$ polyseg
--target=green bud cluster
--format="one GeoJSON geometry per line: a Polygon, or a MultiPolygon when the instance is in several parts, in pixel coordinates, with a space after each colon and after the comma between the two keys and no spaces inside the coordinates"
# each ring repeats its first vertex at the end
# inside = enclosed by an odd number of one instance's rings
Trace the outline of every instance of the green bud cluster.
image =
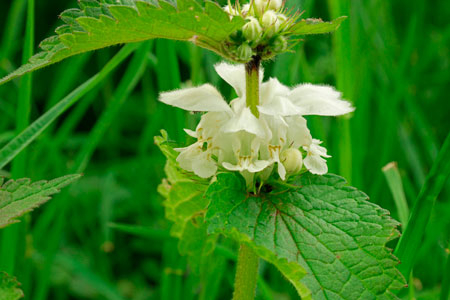
{"type": "Polygon", "coordinates": [[[250,3],[240,6],[237,0],[236,6],[228,5],[223,8],[231,17],[238,16],[243,17],[247,22],[243,27],[231,36],[226,48],[238,61],[245,62],[249,61],[252,57],[257,55],[264,59],[269,59],[278,54],[287,51],[289,47],[289,41],[287,31],[294,21],[284,14],[283,0],[250,0],[250,3]]]}

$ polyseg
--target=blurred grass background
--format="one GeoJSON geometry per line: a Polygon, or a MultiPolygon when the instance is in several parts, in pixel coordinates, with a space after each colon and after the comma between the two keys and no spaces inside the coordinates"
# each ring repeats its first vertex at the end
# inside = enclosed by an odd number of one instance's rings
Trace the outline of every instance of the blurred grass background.
{"type": "MultiPolygon", "coordinates": [[[[176,241],[168,235],[170,224],[166,220],[156,188],[163,177],[164,158],[153,144],[153,138],[164,127],[171,138],[181,143],[187,143],[182,127],[194,128],[199,117],[156,102],[159,92],[210,81],[232,100],[233,92],[214,72],[213,64],[220,59],[215,55],[186,43],[156,40],[141,44],[137,51],[53,124],[3,171],[6,176],[48,179],[81,170],[85,175],[81,181],[23,220],[0,233],[0,268],[18,277],[28,299],[38,300],[99,299],[230,299],[234,273],[234,243],[224,239],[200,275],[196,274],[178,254],[176,241]]],[[[332,157],[329,161],[330,171],[344,176],[355,186],[366,192],[374,202],[390,210],[393,218],[400,219],[394,200],[381,168],[392,160],[398,163],[407,203],[411,208],[450,127],[450,1],[317,0],[287,0],[287,6],[305,10],[304,17],[319,17],[326,20],[342,15],[350,16],[336,34],[309,37],[292,52],[264,64],[266,77],[275,76],[290,86],[303,82],[335,85],[358,108],[351,118],[308,117],[308,123],[314,137],[322,139],[332,157]]],[[[0,87],[0,148],[12,139],[17,133],[97,72],[120,50],[119,46],[71,58],[66,61],[0,87]]],[[[10,0],[0,2],[0,77],[19,67],[24,58],[37,51],[37,42],[50,35],[61,22],[57,17],[62,10],[77,6],[75,1],[39,0],[10,0]]],[[[448,182],[437,201],[417,255],[411,287],[400,294],[404,299],[447,299],[441,291],[449,288],[450,264],[448,260],[450,233],[450,186],[448,182]]],[[[295,291],[272,266],[262,264],[257,299],[297,299],[295,291]]]]}

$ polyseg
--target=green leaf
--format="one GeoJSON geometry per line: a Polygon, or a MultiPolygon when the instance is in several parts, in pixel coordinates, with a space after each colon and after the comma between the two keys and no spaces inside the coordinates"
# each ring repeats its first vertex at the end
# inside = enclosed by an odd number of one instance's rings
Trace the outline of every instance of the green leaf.
{"type": "Polygon", "coordinates": [[[330,33],[336,31],[340,26],[343,21],[348,17],[343,16],[329,22],[325,22],[320,19],[304,19],[298,22],[291,27],[288,31],[293,35],[304,35],[319,34],[330,33]]]}
{"type": "Polygon", "coordinates": [[[365,194],[347,185],[343,178],[330,174],[323,176],[307,174],[296,177],[292,183],[273,187],[270,193],[255,195],[246,193],[244,180],[234,175],[227,173],[218,175],[217,181],[211,185],[205,196],[211,201],[206,217],[209,232],[221,232],[251,246],[261,257],[277,266],[280,270],[294,285],[303,299],[397,299],[391,290],[402,288],[405,284],[404,278],[396,268],[398,261],[384,245],[389,241],[399,236],[396,227],[398,223],[390,217],[387,211],[370,202],[365,194]]]}
{"type": "Polygon", "coordinates": [[[450,132],[446,138],[442,146],[436,159],[433,164],[424,184],[421,189],[412,209],[407,226],[395,249],[395,254],[401,259],[402,263],[399,267],[404,276],[408,276],[414,264],[419,247],[420,248],[425,231],[433,210],[436,200],[450,175],[450,132]]]}
{"type": "Polygon", "coordinates": [[[51,195],[58,193],[60,189],[78,179],[82,175],[68,175],[49,181],[39,181],[32,184],[30,179],[10,180],[3,184],[3,179],[0,179],[0,229],[8,225],[19,222],[17,218],[39,206],[49,200],[51,195]]]}
{"type": "Polygon", "coordinates": [[[57,34],[41,42],[42,51],[33,56],[29,62],[7,76],[0,80],[0,85],[14,78],[60,61],[68,57],[81,53],[118,44],[137,42],[157,38],[161,38],[190,41],[201,47],[211,50],[222,55],[227,56],[222,49],[222,44],[233,32],[242,27],[245,22],[242,17],[235,17],[231,20],[226,12],[214,2],[206,1],[203,7],[194,0],[178,0],[176,5],[166,1],[136,0],[120,0],[116,1],[108,0],[80,0],[79,4],[80,8],[66,10],[61,14],[61,18],[66,24],[55,29],[57,34]]]}
{"type": "Polygon", "coordinates": [[[181,169],[176,161],[178,154],[172,147],[167,135],[166,131],[161,131],[162,136],[155,137],[155,143],[160,149],[167,159],[165,170],[167,177],[158,187],[158,191],[165,199],[163,203],[165,210],[166,218],[174,223],[171,229],[171,235],[179,239],[178,247],[180,254],[188,256],[188,261],[194,272],[199,273],[202,265],[215,248],[217,234],[208,235],[206,224],[203,219],[207,207],[210,201],[204,197],[210,181],[200,178],[192,173],[181,169]]]}
{"type": "Polygon", "coordinates": [[[23,291],[19,288],[20,283],[17,282],[16,278],[12,277],[7,274],[3,272],[0,272],[0,300],[16,300],[21,298],[24,297],[23,291]]]}

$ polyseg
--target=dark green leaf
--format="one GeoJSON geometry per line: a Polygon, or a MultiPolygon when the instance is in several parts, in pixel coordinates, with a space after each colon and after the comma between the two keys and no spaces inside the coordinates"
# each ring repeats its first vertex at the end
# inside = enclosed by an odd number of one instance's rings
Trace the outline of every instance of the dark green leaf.
{"type": "Polygon", "coordinates": [[[220,174],[205,195],[211,202],[206,217],[209,232],[221,232],[249,245],[263,258],[277,266],[284,275],[294,284],[302,298],[323,299],[397,299],[391,290],[402,288],[406,283],[396,267],[398,261],[385,246],[388,241],[398,237],[397,222],[389,217],[389,213],[372,203],[368,202],[367,196],[354,188],[346,186],[343,178],[333,175],[318,176],[307,174],[300,176],[293,181],[293,185],[280,185],[267,194],[255,195],[246,193],[243,180],[232,174],[220,174]]]}

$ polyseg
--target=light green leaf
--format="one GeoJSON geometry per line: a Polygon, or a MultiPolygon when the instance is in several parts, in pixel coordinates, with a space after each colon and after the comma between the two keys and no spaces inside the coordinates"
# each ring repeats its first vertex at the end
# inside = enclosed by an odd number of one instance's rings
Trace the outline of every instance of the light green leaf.
{"type": "Polygon", "coordinates": [[[12,277],[7,274],[3,272],[0,272],[0,300],[16,300],[21,298],[24,297],[23,291],[19,288],[20,283],[17,282],[16,278],[12,277]]]}
{"type": "Polygon", "coordinates": [[[340,26],[343,21],[348,17],[343,16],[329,22],[325,22],[320,19],[304,19],[298,22],[291,27],[288,31],[293,35],[304,35],[319,34],[330,33],[336,31],[340,26]]]}
{"type": "Polygon", "coordinates": [[[167,159],[165,170],[167,177],[158,187],[158,191],[165,199],[163,203],[165,210],[166,218],[174,223],[171,229],[171,235],[179,239],[178,247],[181,254],[188,256],[188,261],[194,272],[199,273],[201,266],[214,249],[216,244],[217,234],[208,235],[206,224],[203,219],[207,207],[210,202],[204,196],[209,184],[209,181],[198,177],[194,174],[181,169],[176,161],[178,152],[174,151],[170,143],[166,132],[162,131],[162,136],[155,137],[155,142],[167,159]]]}
{"type": "Polygon", "coordinates": [[[60,189],[78,179],[82,175],[69,175],[48,181],[39,181],[32,184],[30,179],[10,180],[3,184],[3,179],[0,179],[0,228],[18,222],[17,218],[39,206],[49,200],[51,195],[58,193],[60,189]]]}
{"type": "MultiPolygon", "coordinates": [[[[172,221],[176,224],[178,229],[183,229],[187,222],[191,220],[195,215],[199,215],[205,211],[209,201],[203,196],[207,188],[207,186],[200,184],[196,184],[191,181],[181,181],[171,185],[168,197],[163,204],[165,206],[166,218],[172,221]]],[[[180,233],[172,231],[173,236],[180,237],[180,233]]]]}
{"type": "Polygon", "coordinates": [[[178,40],[190,41],[201,47],[211,50],[226,57],[227,53],[223,51],[222,44],[233,32],[242,27],[245,22],[242,17],[235,17],[231,20],[226,12],[214,2],[206,1],[204,7],[200,5],[194,0],[178,0],[176,5],[166,1],[136,0],[80,0],[79,4],[80,8],[66,10],[61,14],[61,18],[66,24],[55,29],[57,34],[41,42],[42,51],[33,56],[27,64],[0,80],[0,85],[14,78],[60,61],[68,57],[81,53],[118,44],[137,42],[157,38],[164,38],[178,40]]]}
{"type": "Polygon", "coordinates": [[[405,284],[404,278],[396,268],[398,261],[385,246],[387,242],[397,237],[397,222],[389,217],[389,213],[369,201],[365,194],[347,185],[343,178],[333,175],[318,176],[307,174],[299,176],[289,185],[273,186],[269,193],[258,195],[246,194],[244,181],[232,174],[220,174],[216,182],[212,184],[205,195],[211,202],[206,217],[209,232],[221,232],[249,245],[263,258],[277,266],[280,270],[294,285],[303,299],[365,299],[397,299],[391,290],[402,288],[405,284]]]}

